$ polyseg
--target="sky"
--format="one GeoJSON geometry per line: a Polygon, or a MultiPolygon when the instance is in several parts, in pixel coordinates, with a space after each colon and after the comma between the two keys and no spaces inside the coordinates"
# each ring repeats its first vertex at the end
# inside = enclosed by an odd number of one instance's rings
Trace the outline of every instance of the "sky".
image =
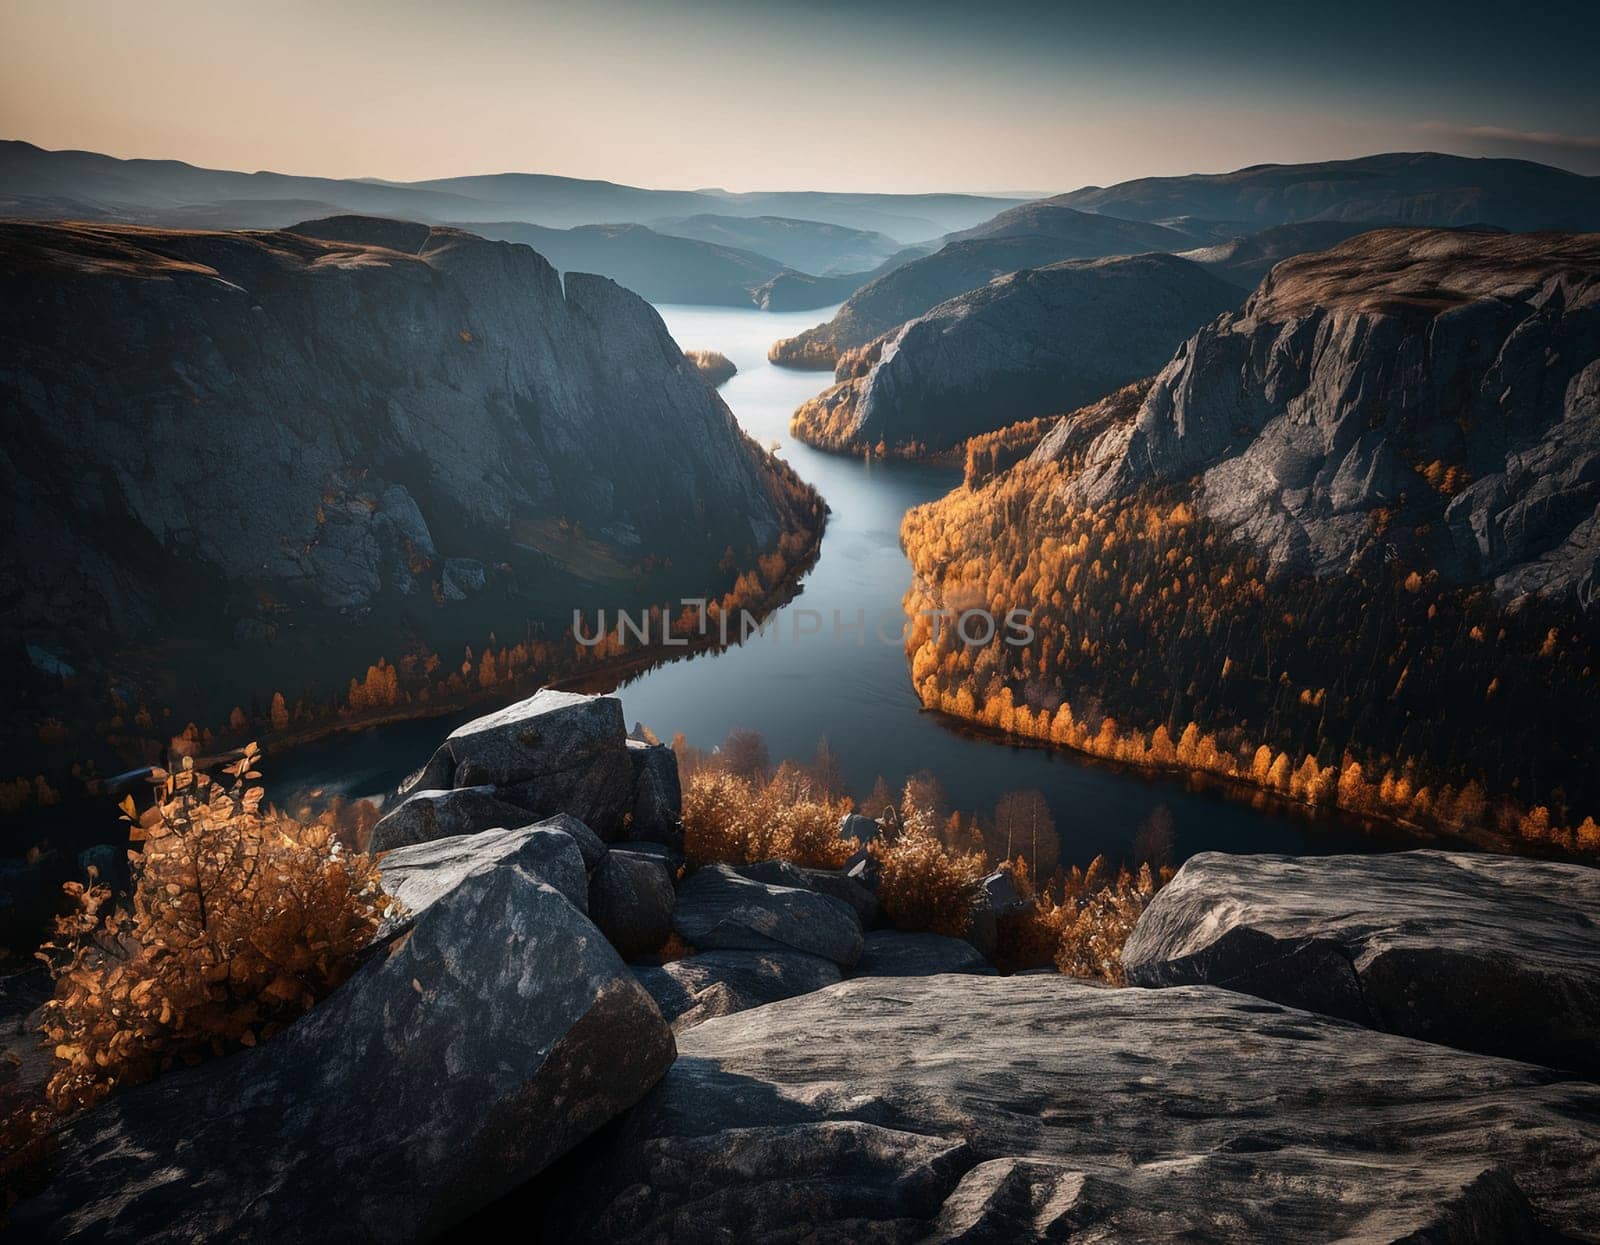
{"type": "Polygon", "coordinates": [[[127,157],[177,158],[208,167],[401,180],[508,171],[543,172],[667,188],[1048,193],[1135,178],[1414,149],[1525,158],[1600,175],[1600,4],[1211,3],[1027,4],[996,0],[925,4],[545,2],[530,0],[274,0],[0,0],[0,136],[127,157]]]}

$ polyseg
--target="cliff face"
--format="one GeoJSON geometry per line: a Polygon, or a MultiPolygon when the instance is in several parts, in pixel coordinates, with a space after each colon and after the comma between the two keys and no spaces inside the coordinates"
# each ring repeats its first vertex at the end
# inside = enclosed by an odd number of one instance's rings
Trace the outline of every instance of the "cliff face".
{"type": "Polygon", "coordinates": [[[484,593],[534,597],[574,568],[583,578],[628,581],[647,560],[671,558],[709,584],[725,547],[747,555],[773,545],[791,506],[772,463],[740,434],[728,409],[694,372],[648,304],[602,277],[558,273],[534,251],[422,225],[344,217],[274,233],[209,233],[79,225],[0,224],[0,391],[4,396],[4,634],[71,650],[182,627],[200,603],[208,620],[232,612],[229,626],[291,610],[361,614],[383,599],[427,608],[484,593]]]}
{"type": "Polygon", "coordinates": [[[937,453],[977,434],[1023,420],[1075,408],[1156,370],[1188,333],[1239,302],[1238,289],[1189,262],[1164,254],[1066,263],[1012,273],[945,302],[885,336],[839,370],[857,372],[799,409],[793,427],[797,435],[827,448],[857,450],[883,443],[891,447],[917,445],[937,453]]]}
{"type": "Polygon", "coordinates": [[[951,236],[938,251],[898,267],[854,291],[831,320],[774,347],[773,358],[780,363],[798,362],[823,350],[834,355],[866,344],[876,337],[948,300],[1008,272],[1070,260],[1183,248],[1194,244],[1191,236],[1157,226],[1093,215],[1045,201],[1015,207],[968,231],[951,236]]]}
{"type": "Polygon", "coordinates": [[[1359,563],[1398,560],[1457,581],[1491,581],[1502,596],[1537,593],[1591,600],[1600,536],[1600,235],[1507,235],[1385,229],[1278,265],[1239,312],[1199,330],[1161,373],[1134,421],[1101,436],[1072,488],[1094,503],[1155,483],[1198,479],[1200,509],[1279,567],[1331,573],[1359,563]]]}
{"type": "Polygon", "coordinates": [[[459,227],[488,238],[531,246],[562,272],[599,273],[652,302],[747,307],[754,301],[753,291],[783,271],[782,264],[762,254],[693,238],[667,235],[638,224],[587,225],[569,229],[556,229],[516,222],[468,223],[459,227]]]}

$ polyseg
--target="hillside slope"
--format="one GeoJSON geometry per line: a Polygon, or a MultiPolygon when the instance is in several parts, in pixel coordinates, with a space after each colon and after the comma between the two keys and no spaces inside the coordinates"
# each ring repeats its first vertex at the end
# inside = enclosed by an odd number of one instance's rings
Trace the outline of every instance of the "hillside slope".
{"type": "Polygon", "coordinates": [[[1242,309],[1198,330],[1142,395],[1133,389],[1058,422],[1028,458],[907,515],[902,534],[917,576],[907,602],[913,679],[925,704],[1016,733],[1124,761],[1202,771],[1308,801],[1444,827],[1570,844],[1600,805],[1600,614],[1595,609],[1600,550],[1600,236],[1381,230],[1277,265],[1242,309]],[[924,611],[977,601],[997,612],[1033,608],[1034,643],[973,651],[929,630],[924,611]]]}
{"type": "Polygon", "coordinates": [[[751,307],[755,290],[784,270],[783,265],[767,256],[714,243],[660,233],[638,224],[587,225],[569,229],[556,229],[516,222],[473,222],[458,226],[487,238],[530,245],[562,272],[595,273],[609,278],[651,302],[751,307]]]}
{"type": "Polygon", "coordinates": [[[839,371],[852,373],[797,411],[790,429],[800,438],[823,448],[858,452],[881,445],[894,452],[936,453],[1004,425],[1075,408],[1156,371],[1187,334],[1239,301],[1238,290],[1190,262],[1163,254],[1068,262],[1012,273],[945,302],[843,360],[839,371]]]}
{"type": "Polygon", "coordinates": [[[1088,259],[1150,251],[1186,249],[1194,244],[1193,237],[1159,227],[1043,205],[1025,205],[996,217],[972,236],[955,237],[932,254],[901,265],[853,292],[830,321],[773,345],[772,360],[788,366],[833,367],[843,351],[863,346],[878,336],[952,298],[1007,273],[1070,259],[1088,259]]]}
{"type": "Polygon", "coordinates": [[[130,227],[0,225],[0,379],[6,429],[0,459],[7,515],[0,578],[8,587],[3,643],[35,642],[66,661],[106,659],[129,644],[202,642],[206,652],[270,636],[324,642],[304,650],[305,675],[331,639],[359,625],[368,660],[401,625],[424,636],[458,611],[477,617],[483,633],[541,612],[568,620],[592,581],[631,587],[649,567],[671,562],[686,581],[719,586],[728,548],[744,566],[817,511],[807,489],[742,436],[726,406],[696,374],[649,305],[600,276],[559,275],[534,251],[430,226],[345,216],[275,233],[170,232],[130,227]]]}
{"type": "Polygon", "coordinates": [[[914,243],[981,222],[1018,200],[959,194],[860,194],[813,192],[749,192],[656,190],[597,180],[531,173],[475,175],[406,183],[360,178],[343,179],[202,168],[175,160],[121,159],[86,151],[50,151],[22,141],[0,140],[0,206],[18,217],[57,218],[62,200],[77,204],[70,216],[176,226],[207,224],[285,226],[306,214],[277,213],[268,205],[283,199],[329,205],[340,211],[387,215],[422,221],[519,220],[559,228],[606,222],[638,222],[706,213],[743,216],[784,216],[885,233],[902,243],[914,243]],[[230,205],[239,200],[254,201],[246,213],[230,205]]]}
{"type": "Polygon", "coordinates": [[[1057,197],[1056,203],[1128,219],[1154,221],[1186,216],[1269,225],[1316,220],[1334,220],[1426,226],[1492,225],[1515,231],[1600,228],[1600,180],[1529,161],[1469,158],[1424,152],[1380,154],[1356,159],[1292,165],[1257,165],[1227,173],[1137,179],[1104,188],[1088,188],[1057,197]]]}
{"type": "Polygon", "coordinates": [[[770,216],[742,217],[709,213],[650,222],[657,232],[757,253],[777,261],[782,266],[805,273],[827,275],[865,272],[874,268],[902,249],[898,241],[880,232],[849,228],[831,223],[770,216]]]}
{"type": "Polygon", "coordinates": [[[1238,314],[1201,330],[1159,377],[1137,420],[1092,447],[1077,487],[1093,502],[1199,476],[1199,508],[1264,555],[1269,565],[1331,573],[1368,559],[1399,559],[1459,582],[1491,582],[1502,595],[1534,591],[1573,600],[1600,547],[1600,235],[1497,235],[1387,229],[1278,265],[1238,314]],[[1380,509],[1390,516],[1381,534],[1370,517],[1380,509]]]}

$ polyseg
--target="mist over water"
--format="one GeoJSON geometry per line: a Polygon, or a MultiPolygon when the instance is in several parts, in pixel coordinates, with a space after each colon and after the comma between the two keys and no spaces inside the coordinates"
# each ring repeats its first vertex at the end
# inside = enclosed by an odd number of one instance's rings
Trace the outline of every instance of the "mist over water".
{"type": "MultiPolygon", "coordinates": [[[[1315,854],[1399,849],[1417,844],[1394,829],[1369,830],[1343,817],[1253,807],[1221,793],[1060,753],[1002,743],[922,710],[911,686],[903,648],[878,636],[894,637],[912,572],[899,547],[899,521],[908,508],[939,497],[959,483],[959,468],[851,459],[816,451],[788,437],[788,419],[798,404],[832,381],[828,373],[776,369],[765,360],[770,343],[832,317],[832,307],[793,315],[714,307],[662,306],[658,309],[681,347],[720,350],[740,369],[719,391],[745,429],[763,444],[772,444],[823,495],[832,509],[820,556],[797,597],[744,644],[658,666],[617,689],[628,725],[642,721],[664,740],[681,731],[693,746],[712,748],[735,728],[754,728],[764,735],[773,759],[809,760],[825,735],[853,791],[864,795],[880,773],[895,787],[910,773],[929,769],[940,779],[952,808],[991,812],[1002,793],[1034,787],[1046,794],[1060,834],[1062,863],[1086,863],[1098,853],[1126,859],[1138,830],[1163,806],[1170,814],[1175,837],[1174,862],[1203,850],[1315,854]],[[846,628],[864,616],[866,630],[835,635],[835,611],[846,628]]],[[[273,795],[311,788],[355,797],[385,794],[424,761],[447,732],[469,715],[404,723],[332,739],[271,761],[268,778],[273,795]]]]}

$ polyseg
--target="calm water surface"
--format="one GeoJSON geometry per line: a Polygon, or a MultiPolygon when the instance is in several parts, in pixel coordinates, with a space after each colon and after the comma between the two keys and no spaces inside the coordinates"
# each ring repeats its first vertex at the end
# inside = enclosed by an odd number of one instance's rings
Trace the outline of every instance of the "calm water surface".
{"type": "MultiPolygon", "coordinates": [[[[814,451],[788,437],[787,420],[796,406],[831,380],[825,373],[777,370],[764,357],[771,342],[830,317],[832,309],[785,315],[721,308],[664,306],[659,309],[681,347],[719,349],[740,369],[721,394],[749,433],[778,450],[825,498],[832,510],[820,557],[795,600],[774,616],[766,634],[732,648],[657,667],[618,689],[629,725],[642,720],[664,739],[681,730],[692,744],[710,747],[741,726],[762,731],[773,757],[809,758],[825,735],[854,790],[865,792],[880,773],[893,785],[922,768],[936,773],[954,808],[989,810],[1007,790],[1034,787],[1046,793],[1060,831],[1063,861],[1084,863],[1100,852],[1124,857],[1137,830],[1163,805],[1172,818],[1178,859],[1200,851],[1317,853],[1386,850],[1415,845],[1393,832],[1368,830],[1340,819],[1253,808],[1236,799],[1044,750],[1016,747],[975,736],[919,708],[896,634],[911,570],[897,543],[900,518],[908,508],[944,494],[960,480],[958,469],[847,459],[814,451]],[[835,611],[845,627],[865,617],[865,632],[834,633],[835,611]]],[[[310,785],[358,796],[381,794],[422,763],[453,723],[437,718],[343,737],[273,761],[274,795],[310,785]]]]}

